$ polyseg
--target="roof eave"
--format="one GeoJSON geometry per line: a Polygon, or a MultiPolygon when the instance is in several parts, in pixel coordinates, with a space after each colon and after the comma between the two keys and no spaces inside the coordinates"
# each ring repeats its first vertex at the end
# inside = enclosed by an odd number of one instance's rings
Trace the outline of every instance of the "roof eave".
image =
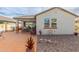
{"type": "Polygon", "coordinates": [[[68,13],[77,17],[79,17],[79,16],[71,12],[60,7],[53,7],[49,9],[39,13],[34,16],[37,16],[44,13],[56,8],[58,8],[68,13]]]}

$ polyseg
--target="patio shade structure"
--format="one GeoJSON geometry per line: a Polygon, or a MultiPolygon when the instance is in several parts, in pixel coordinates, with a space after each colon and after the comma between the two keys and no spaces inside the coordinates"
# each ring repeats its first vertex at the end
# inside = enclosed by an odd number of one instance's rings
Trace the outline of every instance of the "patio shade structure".
{"type": "Polygon", "coordinates": [[[18,21],[16,23],[17,28],[20,28],[19,24],[21,24],[21,28],[22,28],[22,30],[25,29],[26,25],[29,25],[30,23],[36,24],[36,19],[35,19],[35,16],[31,15],[31,16],[17,16],[17,17],[15,17],[13,19],[16,19],[18,21]],[[29,23],[29,24],[28,23],[29,23]]]}

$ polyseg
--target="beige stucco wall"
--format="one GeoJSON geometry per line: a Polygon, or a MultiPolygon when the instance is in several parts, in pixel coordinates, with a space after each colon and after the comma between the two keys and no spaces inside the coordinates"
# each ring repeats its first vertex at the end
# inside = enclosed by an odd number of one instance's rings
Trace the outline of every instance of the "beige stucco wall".
{"type": "Polygon", "coordinates": [[[0,24],[0,29],[1,29],[5,31],[5,30],[8,31],[12,31],[14,29],[12,27],[14,26],[15,28],[16,24],[14,23],[6,23],[8,24],[2,23],[4,24],[0,24]],[[6,29],[5,27],[6,25],[6,29]]]}
{"type": "Polygon", "coordinates": [[[49,33],[50,29],[44,29],[44,20],[45,18],[49,18],[51,22],[52,17],[53,18],[57,18],[57,29],[53,31],[53,29],[51,29],[51,35],[52,34],[58,34],[56,35],[61,34],[73,34],[74,32],[74,24],[75,16],[68,13],[57,8],[54,9],[49,11],[45,13],[41,14],[37,16],[36,17],[36,26],[37,34],[39,34],[39,30],[43,31],[42,32],[42,34],[46,35],[46,34],[50,34],[50,33],[49,33]]]}

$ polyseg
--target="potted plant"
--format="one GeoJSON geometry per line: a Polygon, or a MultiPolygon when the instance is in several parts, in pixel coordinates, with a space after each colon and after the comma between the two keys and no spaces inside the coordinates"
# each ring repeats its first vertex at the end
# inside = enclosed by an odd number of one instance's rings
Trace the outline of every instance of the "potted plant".
{"type": "Polygon", "coordinates": [[[73,34],[76,36],[79,34],[76,32],[73,34]]]}

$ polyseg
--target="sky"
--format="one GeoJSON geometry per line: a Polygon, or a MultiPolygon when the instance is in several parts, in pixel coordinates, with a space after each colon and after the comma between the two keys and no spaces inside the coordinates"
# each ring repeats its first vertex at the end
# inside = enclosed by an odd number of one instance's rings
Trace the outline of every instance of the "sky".
{"type": "MultiPolygon", "coordinates": [[[[34,15],[48,9],[52,7],[0,7],[0,16],[7,16],[12,17],[21,16],[25,15],[23,16],[28,15],[34,15]]],[[[79,15],[79,7],[61,7],[68,10],[74,13],[79,15]]]]}

